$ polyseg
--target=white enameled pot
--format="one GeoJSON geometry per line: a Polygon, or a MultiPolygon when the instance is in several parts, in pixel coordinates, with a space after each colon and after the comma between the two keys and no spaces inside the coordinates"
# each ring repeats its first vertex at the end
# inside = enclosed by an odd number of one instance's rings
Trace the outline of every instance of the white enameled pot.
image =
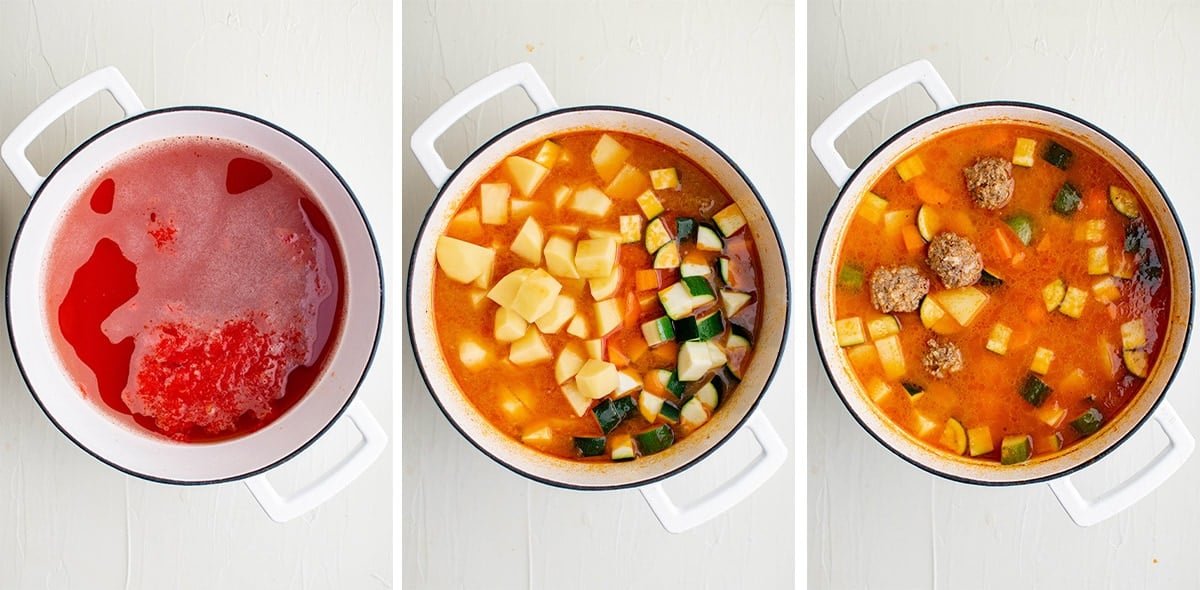
{"type": "Polygon", "coordinates": [[[901,67],[867,86],[836,109],[812,134],[812,150],[840,190],[825,221],[814,252],[811,286],[812,323],[824,366],[838,394],[857,421],[884,446],[920,468],[955,481],[984,485],[1005,485],[1047,482],[1073,521],[1084,527],[1114,516],[1157,488],[1180,467],[1194,449],[1193,437],[1164,397],[1181,361],[1191,327],[1193,303],[1193,279],[1190,255],[1179,221],[1161,187],[1140,160],[1115,138],[1087,121],[1055,109],[1027,103],[993,102],[959,105],[929,62],[920,61],[901,67]],[[1131,181],[1162,234],[1166,255],[1165,269],[1172,295],[1169,326],[1157,361],[1138,396],[1100,431],[1060,453],[1018,465],[1002,466],[955,455],[922,443],[890,422],[865,394],[836,343],[833,300],[836,286],[835,256],[846,238],[846,229],[861,196],[908,151],[938,135],[966,126],[989,122],[1010,122],[1041,127],[1070,137],[1101,153],[1131,181]],[[908,126],[879,145],[856,170],[849,168],[834,147],[834,140],[870,109],[911,84],[920,84],[937,106],[937,112],[908,126]],[[1168,437],[1168,446],[1135,474],[1112,489],[1088,500],[1072,483],[1070,474],[1102,458],[1152,418],[1168,437]]]}
{"type": "Polygon", "coordinates": [[[33,197],[15,236],[7,277],[6,310],[13,352],[30,391],[49,419],[75,444],[104,463],[137,477],[169,484],[211,484],[244,479],[253,496],[272,519],[282,522],[315,508],[355,480],[381,453],[388,438],[367,407],[353,398],[376,349],[382,317],[382,282],[379,256],[364,215],[349,188],[325,159],[303,141],[269,122],[237,112],[209,107],[180,107],[148,111],[115,67],[97,71],[64,88],[38,107],[16,127],[0,149],[0,154],[24,189],[33,197]],[[344,324],[325,368],[306,396],[268,426],[243,436],[212,443],[180,443],[150,432],[101,408],[81,395],[55,350],[45,309],[46,257],[61,216],[94,175],[116,157],[146,142],[177,136],[203,136],[229,139],[252,147],[276,159],[312,189],[339,240],[344,255],[344,324]],[[24,151],[53,121],[99,91],[108,91],[124,111],[125,118],[89,138],[58,163],[46,178],[39,176],[24,151]],[[333,468],[293,494],[281,494],[267,481],[265,473],[305,449],[345,413],[364,440],[333,468]]]}
{"type": "Polygon", "coordinates": [[[780,362],[788,322],[789,296],[786,262],[775,226],[755,189],[730,159],[703,138],[671,121],[644,112],[612,107],[558,108],[547,88],[528,63],[507,67],[473,84],[438,109],[412,134],[412,150],[434,184],[440,189],[423,222],[410,261],[407,290],[408,328],[422,375],[435,400],[452,424],[482,452],[515,472],[542,483],[577,490],[640,489],[663,526],[673,532],[685,531],[729,509],[767,481],[786,459],[787,450],[766,417],[754,410],[780,362]],[[435,276],[435,242],[477,182],[511,153],[551,136],[582,130],[614,130],[651,138],[683,154],[709,172],[742,209],[759,252],[764,288],[760,302],[761,332],[756,335],[754,356],[737,391],[715,413],[708,424],[664,452],[621,463],[578,463],[538,452],[492,427],[461,392],[441,352],[430,297],[435,276]],[[487,141],[452,172],[434,149],[434,141],[456,121],[487,100],[514,86],[521,86],[540,112],[487,141]],[[736,433],[743,424],[762,449],[745,469],[692,504],[681,506],[674,503],[657,482],[695,464],[736,433]]]}

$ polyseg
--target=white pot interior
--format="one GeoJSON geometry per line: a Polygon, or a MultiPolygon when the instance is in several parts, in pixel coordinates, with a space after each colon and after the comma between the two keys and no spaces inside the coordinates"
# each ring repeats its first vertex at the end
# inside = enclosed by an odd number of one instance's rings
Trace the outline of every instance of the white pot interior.
{"type": "Polygon", "coordinates": [[[645,114],[618,109],[585,107],[558,111],[524,122],[497,137],[466,160],[449,180],[430,209],[413,251],[408,288],[409,328],[422,372],[439,405],[457,428],[480,449],[509,468],[534,479],[559,486],[588,489],[604,489],[633,486],[659,479],[699,460],[729,436],[747,418],[767,386],[783,345],[788,309],[788,282],[781,246],[765,207],[741,173],[724,155],[692,133],[676,125],[645,114]],[[755,343],[755,353],[737,392],[715,412],[710,423],[664,452],[621,463],[580,463],[546,455],[500,433],[485,420],[460,391],[441,352],[429,297],[435,270],[434,243],[477,181],[509,154],[549,136],[571,132],[597,129],[625,132],[649,138],[678,151],[709,172],[742,209],[758,250],[764,286],[760,307],[761,327],[755,343]]]}
{"type": "Polygon", "coordinates": [[[861,165],[840,193],[831,210],[814,254],[813,289],[813,323],[822,357],[835,388],[857,420],[885,446],[916,465],[949,478],[971,483],[994,484],[1028,483],[1057,477],[1093,462],[1127,437],[1146,420],[1164,394],[1181,358],[1189,333],[1192,308],[1192,272],[1184,236],[1163,192],[1143,165],[1123,146],[1094,127],[1065,114],[1032,105],[991,103],[953,108],[933,116],[894,136],[861,165]],[[904,153],[933,137],[960,127],[991,121],[1039,126],[1071,137],[1101,153],[1125,175],[1141,195],[1162,235],[1167,256],[1164,264],[1172,291],[1170,323],[1158,360],[1139,395],[1101,431],[1057,454],[1010,467],[951,454],[923,443],[896,426],[867,397],[836,342],[832,301],[836,287],[835,257],[846,237],[845,230],[860,198],[904,153]]]}
{"type": "Polygon", "coordinates": [[[382,288],[378,255],[365,220],[352,195],[329,165],[315,152],[295,138],[270,125],[237,113],[201,108],[182,108],[151,112],[124,121],[97,135],[67,157],[40,187],[19,230],[12,252],[8,288],[8,319],[16,356],[29,386],[41,406],[59,428],[86,451],[117,468],[145,478],[175,483],[207,483],[236,479],[271,467],[302,449],[328,427],[349,402],[370,361],[378,337],[382,288]],[[213,443],[179,443],[149,432],[129,420],[103,410],[83,396],[68,375],[50,337],[44,290],[46,268],[44,259],[61,214],[91,177],[114,157],[147,142],[175,136],[202,136],[223,138],[242,143],[275,158],[312,189],[338,237],[344,258],[343,296],[345,300],[344,326],[323,372],[309,392],[286,413],[264,428],[241,437],[213,443]]]}

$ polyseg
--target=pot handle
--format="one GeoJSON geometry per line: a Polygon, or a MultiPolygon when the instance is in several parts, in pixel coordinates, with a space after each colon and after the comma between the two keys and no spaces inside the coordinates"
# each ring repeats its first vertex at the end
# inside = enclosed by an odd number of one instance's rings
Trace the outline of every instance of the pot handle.
{"type": "Polygon", "coordinates": [[[437,152],[434,143],[448,128],[478,106],[514,86],[520,86],[537,108],[538,114],[557,109],[557,104],[546,85],[529,63],[521,62],[495,72],[474,83],[456,95],[432,113],[412,134],[410,145],[418,161],[435,186],[440,189],[452,172],[437,152]]]}
{"type": "Polygon", "coordinates": [[[672,501],[660,483],[643,486],[640,490],[651,509],[664,528],[672,533],[682,533],[703,523],[725,512],[742,501],[764,484],[783,464],[788,454],[788,450],[767,418],[759,412],[754,412],[746,422],[746,427],[757,441],[762,451],[748,466],[732,478],[690,505],[680,506],[672,501]]]}
{"type": "Polygon", "coordinates": [[[262,473],[244,480],[246,486],[262,508],[272,520],[282,523],[313,510],[340,492],[356,479],[379,457],[387,443],[388,437],[368,407],[357,398],[347,408],[345,414],[363,437],[361,443],[327,473],[289,497],[283,497],[262,473]]]}
{"type": "Polygon", "coordinates": [[[1157,422],[1169,439],[1167,447],[1135,474],[1114,488],[1101,494],[1094,500],[1085,499],[1068,476],[1051,481],[1048,485],[1072,520],[1079,526],[1086,527],[1103,521],[1125,510],[1156,489],[1178,470],[1194,450],[1195,440],[1170,404],[1164,400],[1152,416],[1157,422]]]}
{"type": "Polygon", "coordinates": [[[814,131],[811,140],[811,146],[814,154],[836,185],[841,188],[849,178],[853,171],[837,151],[834,143],[853,123],[866,114],[869,110],[912,84],[920,84],[935,104],[938,111],[957,105],[957,101],[941,77],[928,60],[919,60],[900,67],[872,82],[853,95],[830,114],[814,131]]]}
{"type": "Polygon", "coordinates": [[[26,192],[32,196],[46,179],[38,173],[25,153],[34,140],[56,120],[91,96],[107,89],[123,111],[126,118],[144,112],[145,107],[130,85],[115,67],[109,66],[91,73],[70,84],[39,105],[20,123],[16,126],[0,147],[0,155],[26,192]]]}

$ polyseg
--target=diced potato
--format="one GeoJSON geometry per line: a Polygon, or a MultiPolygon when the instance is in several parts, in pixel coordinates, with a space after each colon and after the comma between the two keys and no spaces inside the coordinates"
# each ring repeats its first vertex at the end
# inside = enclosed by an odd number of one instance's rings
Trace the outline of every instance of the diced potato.
{"type": "Polygon", "coordinates": [[[1097,351],[1101,361],[1101,366],[1105,371],[1105,375],[1112,377],[1115,376],[1119,363],[1119,358],[1121,350],[1115,348],[1106,337],[1100,336],[1097,341],[1097,351]]]}
{"type": "Polygon", "coordinates": [[[1004,355],[1007,353],[1008,345],[1012,332],[1011,328],[1001,323],[997,323],[993,326],[985,349],[1000,355],[1004,355]]]}
{"type": "Polygon", "coordinates": [[[531,323],[535,322],[552,308],[561,289],[561,284],[543,270],[539,268],[532,271],[521,284],[512,302],[511,308],[531,323]]]}
{"type": "Polygon", "coordinates": [[[552,200],[554,207],[556,210],[560,209],[567,204],[573,192],[572,189],[564,185],[561,185],[554,189],[552,200]]]}
{"type": "Polygon", "coordinates": [[[555,363],[555,374],[556,382],[561,385],[574,377],[579,371],[587,360],[587,354],[582,344],[577,341],[572,341],[567,344],[560,353],[555,363]]]}
{"type": "Polygon", "coordinates": [[[575,266],[581,278],[599,278],[606,277],[612,273],[616,263],[618,246],[617,240],[609,238],[594,238],[581,240],[577,243],[575,257],[575,266]]]}
{"type": "Polygon", "coordinates": [[[854,316],[841,319],[835,322],[835,330],[839,346],[846,347],[864,343],[866,340],[866,336],[861,318],[854,316]]]}
{"type": "Polygon", "coordinates": [[[540,201],[521,199],[510,199],[510,221],[524,219],[534,214],[546,206],[540,201]]]}
{"type": "Polygon", "coordinates": [[[509,212],[509,199],[512,187],[507,183],[484,183],[480,185],[481,197],[481,220],[482,224],[503,225],[508,222],[509,212]]]}
{"type": "Polygon", "coordinates": [[[487,294],[487,297],[502,307],[511,307],[521,286],[529,275],[533,274],[533,269],[525,268],[521,268],[510,272],[493,286],[487,294]]]}
{"type": "Polygon", "coordinates": [[[862,201],[857,210],[857,214],[873,224],[878,224],[881,220],[889,204],[887,200],[872,192],[868,191],[862,201]]]}
{"type": "Polygon", "coordinates": [[[1017,138],[1012,159],[1012,164],[1029,168],[1033,166],[1035,161],[1035,157],[1036,141],[1028,138],[1017,138]]]}
{"type": "Polygon", "coordinates": [[[618,231],[597,227],[587,227],[587,238],[610,238],[617,241],[619,244],[623,240],[620,231],[618,231]]]}
{"type": "Polygon", "coordinates": [[[606,183],[611,181],[618,173],[631,153],[629,149],[620,144],[608,133],[602,135],[591,153],[591,159],[597,173],[606,183]]]}
{"type": "Polygon", "coordinates": [[[1070,317],[1077,319],[1081,316],[1084,307],[1087,301],[1087,292],[1072,286],[1068,288],[1062,301],[1058,308],[1059,312],[1070,317]]]}
{"type": "Polygon", "coordinates": [[[518,156],[509,156],[503,161],[503,166],[508,175],[521,194],[526,197],[531,197],[549,172],[548,168],[532,160],[518,156]]]}
{"type": "Polygon", "coordinates": [[[1059,385],[1059,389],[1065,391],[1078,391],[1083,389],[1087,386],[1089,381],[1085,372],[1081,368],[1076,368],[1060,381],[1059,385]]]}
{"type": "Polygon", "coordinates": [[[671,167],[670,168],[651,170],[650,175],[652,185],[655,190],[662,190],[675,189],[679,187],[679,182],[677,172],[675,168],[671,167]]]}
{"type": "Polygon", "coordinates": [[[868,396],[878,404],[892,394],[892,387],[887,383],[876,377],[872,377],[866,385],[868,396]]]}
{"type": "Polygon", "coordinates": [[[890,240],[899,237],[902,228],[906,226],[915,224],[917,212],[916,210],[909,209],[907,210],[894,210],[885,212],[883,216],[884,233],[890,240]]]}
{"type": "Polygon", "coordinates": [[[1057,428],[1061,423],[1065,417],[1067,412],[1065,408],[1060,407],[1055,400],[1054,402],[1046,403],[1034,410],[1034,414],[1038,419],[1052,428],[1057,428]]]}
{"type": "Polygon", "coordinates": [[[596,320],[596,337],[603,337],[608,335],[621,325],[622,321],[621,309],[618,299],[611,298],[596,302],[594,306],[594,313],[596,320]]]}
{"type": "Polygon", "coordinates": [[[906,366],[902,348],[899,339],[899,335],[892,335],[880,340],[874,341],[885,376],[889,379],[898,379],[906,373],[906,366]]]}
{"type": "Polygon", "coordinates": [[[481,344],[474,340],[470,339],[465,339],[460,342],[458,347],[459,359],[463,366],[475,373],[489,365],[488,361],[489,353],[481,344]]]}
{"type": "Polygon", "coordinates": [[[591,399],[598,399],[608,395],[616,390],[618,383],[618,373],[615,366],[611,363],[594,359],[587,359],[575,377],[575,382],[578,389],[581,394],[591,399]]]}
{"type": "Polygon", "coordinates": [[[555,233],[546,242],[543,252],[546,268],[551,275],[562,278],[576,279],[580,277],[575,265],[576,242],[555,233]]]}
{"type": "Polygon", "coordinates": [[[1111,270],[1112,276],[1123,279],[1133,279],[1135,275],[1137,267],[1136,257],[1131,254],[1122,252],[1118,254],[1116,263],[1111,270]]]}
{"type": "Polygon", "coordinates": [[[901,179],[906,182],[911,179],[925,173],[925,167],[921,159],[918,155],[914,155],[897,164],[895,168],[901,179]]]}
{"type": "Polygon", "coordinates": [[[647,219],[653,219],[666,210],[652,190],[646,190],[637,198],[637,202],[643,213],[647,219]]]}
{"type": "Polygon", "coordinates": [[[510,250],[524,260],[535,266],[540,265],[544,243],[544,236],[542,228],[535,218],[528,217],[511,244],[510,250]]]}
{"type": "Polygon", "coordinates": [[[987,302],[988,298],[987,294],[972,285],[938,292],[934,297],[942,308],[962,326],[967,327],[987,302]]]}
{"type": "Polygon", "coordinates": [[[625,200],[634,199],[650,187],[650,180],[644,171],[629,164],[625,164],[614,178],[605,186],[604,193],[614,200],[625,200]]]}
{"type": "Polygon", "coordinates": [[[1099,302],[1107,304],[1117,300],[1121,297],[1120,291],[1112,277],[1106,277],[1099,281],[1092,286],[1092,291],[1093,295],[1099,302]]]}
{"type": "Polygon", "coordinates": [[[620,216],[620,234],[622,243],[636,243],[641,241],[643,236],[643,216],[636,215],[624,215],[620,216]]]}
{"type": "Polygon", "coordinates": [[[482,308],[483,302],[487,300],[487,291],[480,289],[472,289],[467,294],[469,303],[473,309],[478,310],[482,308]]]}
{"type": "Polygon", "coordinates": [[[867,343],[856,346],[850,347],[846,349],[847,357],[851,365],[861,372],[865,372],[873,370],[878,366],[878,355],[876,347],[871,343],[867,343]]]}
{"type": "Polygon", "coordinates": [[[1089,275],[1105,275],[1109,273],[1108,250],[1107,245],[1093,247],[1088,249],[1087,254],[1087,271],[1089,275]]]}
{"type": "Polygon", "coordinates": [[[605,351],[604,340],[601,338],[595,338],[584,341],[585,350],[589,358],[597,360],[604,360],[605,356],[605,351]]]}
{"type": "Polygon", "coordinates": [[[714,223],[716,223],[722,234],[727,237],[731,236],[747,224],[742,212],[736,203],[732,203],[720,211],[714,214],[712,218],[714,223]]]}
{"type": "Polygon", "coordinates": [[[587,215],[599,218],[605,217],[608,213],[611,207],[612,201],[604,192],[589,183],[576,190],[571,200],[570,208],[575,211],[587,215]]]}
{"type": "Polygon", "coordinates": [[[919,438],[923,438],[927,437],[935,431],[938,425],[936,422],[919,413],[914,413],[916,420],[915,432],[919,438]]]}
{"type": "Polygon", "coordinates": [[[593,400],[581,394],[578,389],[574,381],[570,381],[562,383],[560,389],[577,417],[583,417],[591,407],[593,400]]]}
{"type": "Polygon", "coordinates": [[[447,227],[446,235],[469,241],[478,240],[483,236],[483,231],[478,208],[472,207],[461,212],[453,217],[447,227]]]}
{"type": "Polygon", "coordinates": [[[589,286],[592,297],[595,301],[601,301],[612,298],[616,293],[620,286],[623,273],[621,268],[618,265],[608,277],[588,279],[589,286]]]}
{"type": "Polygon", "coordinates": [[[576,314],[571,320],[567,328],[567,333],[578,338],[587,339],[590,335],[586,318],[579,314],[576,314]]]}
{"type": "Polygon", "coordinates": [[[1104,241],[1106,230],[1106,221],[1103,219],[1091,219],[1085,221],[1076,227],[1075,236],[1076,241],[1084,241],[1090,243],[1099,243],[1104,241]]]}
{"type": "Polygon", "coordinates": [[[1057,309],[1062,302],[1066,292],[1066,287],[1061,277],[1048,284],[1042,289],[1042,295],[1046,310],[1049,312],[1057,309]]]}
{"type": "Polygon", "coordinates": [[[552,360],[553,355],[544,338],[537,330],[530,326],[523,337],[512,343],[509,351],[508,360],[518,366],[527,366],[552,360]]]}
{"type": "Polygon", "coordinates": [[[523,431],[522,436],[522,442],[526,444],[537,446],[543,446],[549,444],[553,439],[553,431],[549,425],[544,423],[539,423],[539,425],[526,427],[523,431]]]}
{"type": "Polygon", "coordinates": [[[1144,323],[1141,318],[1136,318],[1121,325],[1120,329],[1123,348],[1127,350],[1136,349],[1145,346],[1147,341],[1144,323]]]}
{"type": "Polygon", "coordinates": [[[534,159],[535,162],[548,169],[553,167],[557,163],[562,152],[562,146],[551,140],[546,140],[539,149],[534,159]]]}
{"type": "Polygon", "coordinates": [[[439,266],[448,277],[458,282],[465,284],[470,283],[480,276],[491,264],[495,254],[494,250],[471,243],[446,236],[439,236],[435,249],[435,256],[439,266]]]}
{"type": "Polygon", "coordinates": [[[494,336],[497,341],[508,343],[514,342],[524,336],[528,328],[528,322],[518,314],[510,309],[505,307],[501,307],[496,310],[494,318],[494,336]]]}
{"type": "Polygon", "coordinates": [[[554,304],[549,311],[536,320],[535,324],[540,332],[544,334],[553,334],[558,332],[575,315],[576,307],[575,298],[560,294],[556,298],[554,304]]]}
{"type": "Polygon", "coordinates": [[[1148,352],[1143,349],[1138,350],[1127,350],[1123,351],[1123,360],[1126,367],[1131,374],[1143,379],[1147,377],[1149,367],[1148,352]]]}
{"type": "Polygon", "coordinates": [[[496,396],[498,406],[510,420],[518,424],[527,421],[530,417],[530,412],[523,402],[505,386],[501,385],[496,396]]]}
{"type": "Polygon", "coordinates": [[[992,452],[994,448],[994,443],[988,426],[978,426],[967,430],[967,436],[969,448],[969,452],[971,456],[980,456],[992,452]]]}
{"type": "Polygon", "coordinates": [[[1054,358],[1054,351],[1042,347],[1038,347],[1035,352],[1033,360],[1029,369],[1036,374],[1045,375],[1049,370],[1050,365],[1054,358]]]}
{"type": "Polygon", "coordinates": [[[873,319],[867,322],[867,332],[873,340],[885,337],[900,332],[900,324],[896,316],[890,315],[885,315],[873,319]]]}

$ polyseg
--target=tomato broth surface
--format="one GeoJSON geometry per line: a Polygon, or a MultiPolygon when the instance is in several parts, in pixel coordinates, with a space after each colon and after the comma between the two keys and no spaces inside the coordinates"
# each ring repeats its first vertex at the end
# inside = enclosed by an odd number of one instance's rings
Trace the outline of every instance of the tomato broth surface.
{"type": "Polygon", "coordinates": [[[508,157],[473,188],[439,239],[432,299],[440,346],[461,391],[493,426],[536,450],[571,460],[628,460],[661,451],[703,425],[734,389],[748,361],[759,319],[757,294],[762,287],[755,248],[738,207],[702,169],[673,150],[648,139],[622,133],[578,132],[539,141],[508,157]]]}
{"type": "Polygon", "coordinates": [[[1171,303],[1161,234],[1133,186],[1115,167],[1084,144],[1040,128],[991,122],[943,133],[902,156],[860,199],[838,255],[834,312],[840,350],[865,392],[894,424],[928,445],[984,461],[1012,465],[1055,453],[1098,431],[1120,413],[1140,391],[1164,340],[1171,303]],[[901,278],[899,267],[916,270],[901,278]],[[1002,195],[1011,190],[1010,200],[1001,205],[1002,195]]]}
{"type": "Polygon", "coordinates": [[[342,310],[341,251],[329,223],[311,190],[279,163],[248,146],[217,138],[180,137],[151,142],[121,155],[90,182],[63,215],[47,256],[47,314],[57,351],[84,395],[109,412],[130,416],[144,428],[183,442],[218,440],[245,434],[269,424],[302,397],[315,381],[338,334],[342,310]]]}

